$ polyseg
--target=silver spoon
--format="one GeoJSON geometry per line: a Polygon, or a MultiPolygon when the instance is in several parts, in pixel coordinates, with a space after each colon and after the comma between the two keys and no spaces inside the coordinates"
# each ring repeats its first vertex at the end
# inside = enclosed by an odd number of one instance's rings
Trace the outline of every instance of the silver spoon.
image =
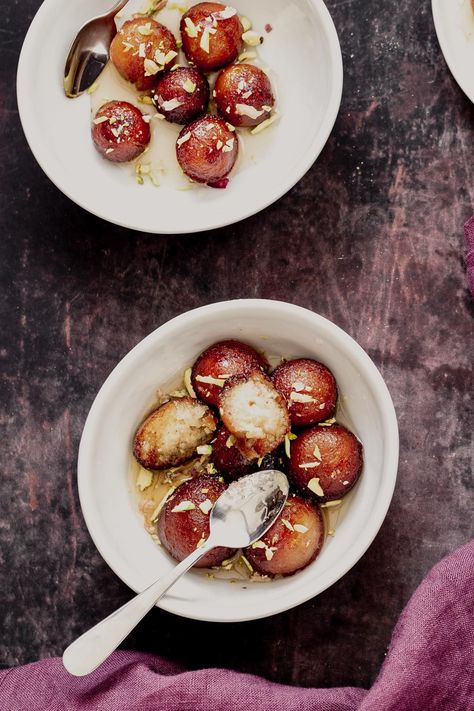
{"type": "Polygon", "coordinates": [[[287,499],[289,487],[287,477],[282,472],[275,470],[265,470],[243,477],[229,486],[216,502],[210,516],[210,534],[206,542],[175,567],[169,574],[158,580],[123,606],[75,640],[63,653],[63,664],[70,673],[76,676],[84,676],[95,670],[119,645],[145,615],[180,577],[213,548],[222,546],[236,549],[245,547],[257,541],[271,526],[281,511],[287,499]]]}
{"type": "Polygon", "coordinates": [[[75,98],[88,89],[98,77],[108,62],[110,45],[117,31],[115,23],[115,15],[127,4],[128,0],[119,0],[109,12],[98,16],[87,22],[79,31],[70,49],[66,62],[64,74],[64,91],[69,98],[75,98]]]}

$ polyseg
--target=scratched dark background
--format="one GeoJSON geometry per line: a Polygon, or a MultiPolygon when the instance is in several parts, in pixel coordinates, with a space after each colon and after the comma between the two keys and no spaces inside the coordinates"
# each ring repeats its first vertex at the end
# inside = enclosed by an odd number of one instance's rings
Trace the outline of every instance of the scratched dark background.
{"type": "Polygon", "coordinates": [[[128,640],[128,647],[157,652],[192,668],[216,665],[254,672],[276,681],[306,685],[370,685],[378,672],[399,613],[428,569],[440,558],[472,536],[473,482],[474,303],[467,290],[463,261],[462,225],[474,210],[473,107],[450,76],[438,47],[428,0],[328,0],[341,40],[345,66],[345,85],[341,111],[332,135],[317,164],[287,196],[260,215],[220,231],[185,237],[150,236],[126,231],[94,218],[68,200],[46,178],[31,155],[20,127],[15,96],[15,74],[20,46],[40,0],[1,1],[0,52],[0,271],[1,295],[0,610],[0,663],[15,665],[58,654],[74,637],[131,596],[129,591],[101,560],[85,528],[76,493],[76,457],[83,423],[96,392],[112,368],[133,345],[166,320],[186,310],[218,300],[252,296],[283,299],[312,309],[336,322],[358,340],[380,367],[394,399],[400,423],[401,449],[399,480],[390,512],[375,542],[360,562],[332,588],[305,605],[274,618],[226,627],[189,621],[155,610],[128,640]]]}

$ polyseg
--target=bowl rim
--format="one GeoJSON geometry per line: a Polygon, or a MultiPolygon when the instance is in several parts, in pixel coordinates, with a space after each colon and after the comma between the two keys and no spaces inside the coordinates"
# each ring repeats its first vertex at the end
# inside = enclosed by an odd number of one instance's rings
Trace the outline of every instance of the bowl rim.
{"type": "Polygon", "coordinates": [[[90,459],[93,449],[93,440],[101,402],[113,392],[122,375],[139,354],[155,347],[156,342],[168,338],[176,327],[182,328],[192,323],[196,316],[211,313],[217,317],[234,309],[248,308],[250,312],[256,307],[263,307],[283,319],[298,315],[321,326],[329,327],[336,338],[351,347],[355,358],[364,368],[369,377],[383,421],[384,459],[383,468],[385,475],[375,510],[364,528],[363,544],[358,547],[355,556],[349,556],[345,564],[340,567],[330,583],[309,588],[296,598],[290,596],[278,599],[279,604],[267,610],[257,612],[248,610],[245,615],[229,613],[224,617],[207,608],[204,614],[197,605],[192,614],[182,613],[165,596],[156,605],[164,610],[191,619],[213,622],[237,622],[254,620],[278,614],[308,601],[330,587],[342,577],[360,560],[375,538],[386,516],[392,499],[397,477],[399,452],[399,435],[396,413],[390,393],[381,374],[370,357],[350,335],[331,321],[303,307],[277,300],[259,299],[237,299],[218,302],[187,311],[167,321],[144,338],[124,356],[111,372],[96,395],[88,414],[80,442],[77,468],[79,496],[82,513],[89,533],[100,555],[117,576],[135,592],[140,591],[128,577],[118,570],[120,566],[103,530],[88,502],[95,500],[88,473],[91,469],[90,459]]]}
{"type": "Polygon", "coordinates": [[[459,63],[453,50],[452,45],[447,36],[444,25],[441,8],[444,0],[431,0],[431,5],[434,25],[439,45],[446,63],[454,79],[460,88],[470,101],[474,103],[474,83],[469,84],[466,77],[459,68],[459,63]]]}
{"type": "Polygon", "coordinates": [[[110,210],[103,208],[87,205],[86,196],[74,196],[74,183],[64,185],[65,177],[64,173],[51,158],[47,144],[38,138],[34,112],[29,110],[30,98],[28,88],[29,69],[34,59],[34,40],[37,25],[51,13],[60,0],[44,0],[34,17],[27,32],[20,53],[17,71],[16,90],[20,121],[29,147],[40,167],[53,184],[65,195],[76,204],[88,212],[108,222],[124,228],[152,234],[191,234],[221,228],[244,220],[264,210],[277,201],[297,184],[310,169],[317,159],[327,142],[335,123],[341,103],[343,86],[343,64],[341,48],[333,19],[323,0],[309,0],[321,20],[329,46],[331,75],[329,83],[331,94],[321,125],[309,148],[302,156],[300,164],[296,167],[291,175],[285,171],[281,173],[284,183],[270,196],[262,200],[261,204],[244,209],[238,217],[226,218],[216,218],[220,211],[208,210],[209,218],[206,224],[183,228],[158,229],[138,223],[133,219],[122,221],[115,218],[110,210]]]}

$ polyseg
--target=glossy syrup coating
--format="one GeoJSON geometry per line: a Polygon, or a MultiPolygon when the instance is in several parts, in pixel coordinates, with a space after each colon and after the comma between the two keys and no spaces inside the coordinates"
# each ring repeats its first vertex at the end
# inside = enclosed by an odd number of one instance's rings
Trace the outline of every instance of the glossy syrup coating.
{"type": "Polygon", "coordinates": [[[237,447],[234,438],[226,427],[222,425],[219,429],[215,439],[212,444],[213,450],[211,454],[210,459],[219,473],[225,476],[228,481],[232,481],[258,470],[258,458],[247,459],[240,451],[237,447]]]}
{"type": "Polygon", "coordinates": [[[223,68],[237,59],[243,44],[242,35],[244,30],[236,10],[220,3],[208,2],[202,2],[190,8],[182,17],[180,27],[184,51],[188,61],[196,66],[204,72],[210,72],[223,68]]]}
{"type": "Polygon", "coordinates": [[[269,118],[275,102],[270,81],[267,75],[258,67],[248,64],[235,64],[222,70],[218,76],[215,84],[214,95],[218,111],[226,120],[235,126],[242,127],[254,127],[269,118]]]}
{"type": "Polygon", "coordinates": [[[111,60],[121,75],[127,80],[134,84],[139,91],[148,91],[152,89],[156,82],[159,75],[170,68],[175,64],[178,51],[175,37],[165,26],[150,18],[136,18],[125,22],[120,30],[115,36],[111,44],[110,51],[111,60]]]}
{"type": "Polygon", "coordinates": [[[336,408],[338,394],[336,381],[330,370],[323,364],[311,359],[302,358],[284,362],[276,368],[271,377],[276,388],[286,400],[289,409],[292,425],[297,426],[303,426],[312,425],[332,417],[336,408]]]}
{"type": "Polygon", "coordinates": [[[177,139],[176,149],[177,159],[184,173],[193,181],[220,188],[227,186],[228,181],[227,177],[233,168],[237,158],[239,147],[239,141],[236,133],[230,130],[224,121],[216,116],[206,115],[196,120],[183,128],[177,139]]]}
{"type": "Polygon", "coordinates": [[[237,340],[230,339],[215,343],[202,352],[193,365],[191,379],[193,387],[199,399],[217,408],[219,395],[226,379],[238,375],[245,375],[256,369],[260,369],[264,371],[268,368],[268,364],[264,357],[250,346],[237,340]],[[214,379],[217,383],[212,382],[214,379]]]}
{"type": "Polygon", "coordinates": [[[263,537],[258,541],[244,550],[244,554],[254,569],[260,574],[272,576],[280,575],[289,576],[304,568],[315,560],[323,545],[325,535],[324,520],[319,506],[297,495],[291,494],[280,516],[263,537]]]}
{"type": "Polygon", "coordinates": [[[363,460],[363,452],[361,443],[348,429],[338,424],[328,426],[317,426],[304,431],[291,443],[290,476],[297,488],[306,494],[321,502],[340,499],[348,493],[358,480],[362,470],[363,460]]]}
{"type": "Polygon", "coordinates": [[[101,107],[97,112],[92,122],[91,134],[94,145],[100,154],[109,161],[116,162],[127,162],[135,159],[145,150],[150,141],[150,128],[139,109],[127,102],[121,101],[111,101],[101,107]]]}
{"type": "Polygon", "coordinates": [[[152,98],[158,112],[165,116],[167,121],[179,124],[187,124],[205,112],[209,101],[210,92],[208,80],[196,67],[180,67],[168,72],[159,79],[153,91],[152,98]]]}
{"type": "MultiPolygon", "coordinates": [[[[199,476],[185,482],[177,488],[162,508],[157,523],[157,533],[162,545],[175,560],[181,561],[194,551],[198,546],[209,537],[210,527],[210,512],[213,505],[225,490],[227,486],[215,477],[199,476]]],[[[218,547],[209,552],[194,566],[199,568],[217,566],[234,554],[233,549],[218,547]]]]}

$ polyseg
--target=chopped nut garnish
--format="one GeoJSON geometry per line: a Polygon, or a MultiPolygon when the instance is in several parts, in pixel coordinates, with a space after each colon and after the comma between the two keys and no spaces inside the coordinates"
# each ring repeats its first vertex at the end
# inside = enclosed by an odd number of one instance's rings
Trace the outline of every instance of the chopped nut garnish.
{"type": "Polygon", "coordinates": [[[197,84],[192,81],[192,80],[188,78],[183,84],[183,87],[185,91],[191,94],[195,92],[197,84]]]}
{"type": "Polygon", "coordinates": [[[257,58],[257,56],[256,52],[252,51],[245,51],[239,55],[238,60],[240,62],[246,62],[244,61],[252,60],[257,58]]]}
{"type": "Polygon", "coordinates": [[[196,381],[208,384],[212,384],[217,386],[219,387],[223,387],[225,383],[225,380],[212,377],[213,376],[203,376],[197,375],[196,377],[196,381]]]}
{"type": "Polygon", "coordinates": [[[195,504],[191,501],[182,501],[182,502],[178,504],[173,508],[171,512],[174,513],[190,511],[195,509],[195,504]]]}
{"type": "Polygon", "coordinates": [[[244,32],[246,32],[252,28],[252,24],[250,20],[245,16],[241,16],[240,19],[244,32]]]}
{"type": "Polygon", "coordinates": [[[311,469],[320,466],[320,462],[309,462],[298,465],[298,467],[304,469],[311,469]]]}
{"type": "Polygon", "coordinates": [[[97,125],[101,124],[109,120],[107,116],[100,116],[102,117],[95,118],[93,122],[96,126],[97,125]]]}
{"type": "Polygon", "coordinates": [[[144,64],[145,76],[152,76],[157,74],[160,70],[160,68],[156,62],[148,58],[144,59],[144,64]]]}
{"type": "Polygon", "coordinates": [[[283,519],[283,518],[281,519],[284,526],[291,531],[294,531],[294,528],[292,524],[287,519],[283,519]]]}
{"type": "Polygon", "coordinates": [[[140,34],[144,36],[148,36],[152,34],[153,30],[150,22],[145,25],[139,26],[138,27],[137,29],[140,34]]]}
{"type": "Polygon", "coordinates": [[[206,515],[210,512],[213,507],[214,504],[208,499],[205,500],[205,501],[199,504],[199,507],[202,512],[206,515]]]}
{"type": "Polygon", "coordinates": [[[236,442],[236,438],[232,435],[230,435],[227,440],[226,442],[226,446],[227,448],[231,448],[235,443],[236,442]]]}
{"type": "Polygon", "coordinates": [[[249,29],[248,31],[244,32],[242,36],[242,40],[249,46],[257,46],[263,43],[263,37],[258,33],[249,29]]]}
{"type": "Polygon", "coordinates": [[[204,27],[200,41],[199,45],[201,49],[207,53],[209,53],[210,49],[210,28],[208,27],[204,27]]]}
{"type": "Polygon", "coordinates": [[[188,141],[191,137],[191,132],[188,132],[185,134],[180,138],[178,138],[177,143],[178,147],[179,147],[188,141]]]}
{"type": "Polygon", "coordinates": [[[341,504],[342,504],[342,498],[341,500],[337,500],[331,501],[321,504],[321,508],[330,508],[338,506],[341,504]]]}
{"type": "Polygon", "coordinates": [[[322,427],[326,427],[330,426],[336,422],[335,418],[331,418],[327,420],[319,423],[318,422],[318,426],[322,427]]]}
{"type": "Polygon", "coordinates": [[[191,382],[191,378],[192,368],[189,368],[185,370],[184,375],[184,382],[186,389],[191,397],[195,399],[197,398],[197,397],[191,382]]]}
{"type": "Polygon", "coordinates": [[[253,135],[257,134],[264,130],[270,126],[274,123],[280,118],[280,114],[276,111],[274,114],[264,121],[258,125],[251,129],[250,133],[253,135]]]}
{"type": "Polygon", "coordinates": [[[136,480],[136,484],[139,490],[143,491],[151,486],[153,479],[153,472],[141,468],[139,472],[136,480]]]}
{"type": "Polygon", "coordinates": [[[308,482],[307,486],[309,489],[317,495],[322,497],[325,495],[323,490],[319,482],[320,482],[319,478],[313,478],[308,482]]]}
{"type": "Polygon", "coordinates": [[[311,396],[303,393],[297,392],[292,391],[290,395],[290,399],[295,402],[304,403],[315,402],[315,399],[311,396]]]}
{"type": "Polygon", "coordinates": [[[211,444],[207,444],[206,445],[202,445],[198,446],[196,450],[197,454],[202,455],[209,455],[211,454],[213,449],[211,444]]]}
{"type": "Polygon", "coordinates": [[[260,117],[264,113],[263,109],[259,110],[252,106],[246,104],[238,103],[235,107],[236,113],[240,115],[248,116],[250,118],[254,120],[260,117]]]}
{"type": "Polygon", "coordinates": [[[138,97],[138,102],[143,104],[152,105],[153,105],[153,102],[151,97],[146,95],[141,95],[139,96],[138,97]]]}
{"type": "Polygon", "coordinates": [[[314,448],[313,455],[320,461],[322,461],[322,458],[320,450],[317,444],[314,448]]]}
{"type": "Polygon", "coordinates": [[[308,527],[307,527],[302,524],[294,524],[294,529],[296,532],[304,534],[305,533],[309,530],[308,527]]]}
{"type": "Polygon", "coordinates": [[[185,20],[186,28],[185,26],[185,31],[187,35],[191,38],[197,38],[198,34],[198,29],[192,20],[188,17],[186,17],[185,20]]]}

